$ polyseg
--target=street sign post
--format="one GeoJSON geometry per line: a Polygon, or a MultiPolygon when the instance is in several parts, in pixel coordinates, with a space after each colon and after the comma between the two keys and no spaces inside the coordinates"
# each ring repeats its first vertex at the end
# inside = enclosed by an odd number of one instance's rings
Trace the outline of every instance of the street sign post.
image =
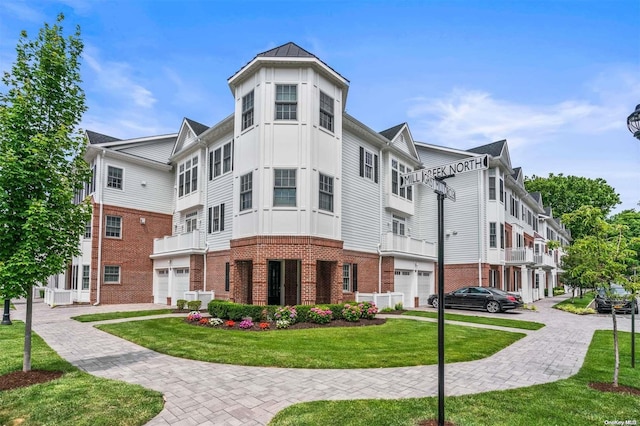
{"type": "Polygon", "coordinates": [[[444,179],[453,177],[457,174],[483,170],[488,168],[488,154],[472,157],[443,165],[414,171],[400,176],[400,187],[404,188],[419,183],[429,186],[437,194],[438,206],[438,297],[438,422],[438,426],[444,426],[445,417],[444,396],[444,306],[444,199],[448,198],[456,202],[456,192],[445,184],[444,179]]]}

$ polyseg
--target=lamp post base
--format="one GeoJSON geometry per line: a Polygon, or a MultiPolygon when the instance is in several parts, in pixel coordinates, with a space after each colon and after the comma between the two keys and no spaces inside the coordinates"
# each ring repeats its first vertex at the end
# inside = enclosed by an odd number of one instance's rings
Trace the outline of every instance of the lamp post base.
{"type": "Polygon", "coordinates": [[[12,325],[12,323],[10,319],[10,299],[4,299],[4,310],[2,322],[1,321],[0,325],[12,325]]]}

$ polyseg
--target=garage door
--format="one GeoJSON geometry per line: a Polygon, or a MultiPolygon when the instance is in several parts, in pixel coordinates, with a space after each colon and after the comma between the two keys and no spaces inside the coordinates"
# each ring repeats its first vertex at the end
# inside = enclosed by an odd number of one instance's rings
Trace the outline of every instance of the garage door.
{"type": "Polygon", "coordinates": [[[156,272],[156,276],[154,292],[154,303],[161,304],[167,304],[168,288],[168,279],[169,275],[168,273],[168,269],[157,269],[156,272]]]}
{"type": "Polygon", "coordinates": [[[412,275],[412,271],[406,270],[395,270],[394,277],[394,291],[403,293],[403,305],[406,307],[414,307],[414,296],[412,275]]]}
{"type": "Polygon", "coordinates": [[[173,286],[172,293],[172,304],[175,305],[178,299],[184,299],[184,293],[189,290],[189,268],[175,268],[174,271],[174,275],[172,285],[173,286]]]}
{"type": "Polygon", "coordinates": [[[419,306],[426,306],[428,297],[430,294],[434,294],[434,289],[432,277],[430,272],[426,271],[418,271],[418,289],[417,289],[419,300],[419,306]]]}

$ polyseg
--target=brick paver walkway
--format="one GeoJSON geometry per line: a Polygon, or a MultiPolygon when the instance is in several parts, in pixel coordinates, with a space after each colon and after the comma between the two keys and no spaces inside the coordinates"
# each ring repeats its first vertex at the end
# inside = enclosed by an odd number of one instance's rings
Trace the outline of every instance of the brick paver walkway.
{"type": "MultiPolygon", "coordinates": [[[[51,309],[41,303],[34,303],[34,329],[56,352],[76,366],[94,375],[131,382],[162,392],[166,399],[165,408],[148,425],[265,425],[279,410],[302,401],[377,398],[389,399],[437,395],[437,366],[343,370],[291,369],[235,366],[181,359],[157,353],[95,329],[92,323],[79,323],[69,318],[80,314],[112,311],[152,309],[158,305],[127,305],[83,306],[51,309]]],[[[448,364],[445,369],[445,395],[458,395],[522,387],[564,379],[576,373],[582,364],[595,329],[612,329],[611,317],[602,315],[578,316],[549,308],[560,298],[551,298],[536,302],[537,312],[523,311],[499,314],[503,317],[541,322],[548,325],[540,330],[527,332],[527,336],[492,356],[478,361],[448,364]]],[[[629,331],[631,327],[629,316],[619,316],[619,329],[629,331]]],[[[24,319],[24,304],[17,303],[16,319],[24,319]]],[[[459,311],[480,316],[484,313],[459,311]]]]}

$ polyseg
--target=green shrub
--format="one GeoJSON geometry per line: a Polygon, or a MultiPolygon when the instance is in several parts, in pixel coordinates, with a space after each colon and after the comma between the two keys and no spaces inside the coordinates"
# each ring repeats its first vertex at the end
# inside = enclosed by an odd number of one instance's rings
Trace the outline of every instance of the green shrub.
{"type": "Polygon", "coordinates": [[[311,308],[315,306],[311,305],[296,305],[295,308],[296,308],[297,316],[295,322],[309,322],[310,320],[310,316],[309,316],[311,308]]]}
{"type": "Polygon", "coordinates": [[[556,296],[565,294],[565,292],[564,287],[554,287],[553,290],[553,295],[556,296]]]}
{"type": "Polygon", "coordinates": [[[192,301],[188,301],[187,304],[189,310],[192,311],[199,311],[202,303],[200,300],[196,300],[192,301]]]}
{"type": "Polygon", "coordinates": [[[547,297],[548,297],[548,290],[546,287],[544,290],[544,296],[547,297]]]}
{"type": "Polygon", "coordinates": [[[182,310],[184,310],[186,303],[187,305],[187,300],[183,299],[179,299],[176,301],[177,309],[182,310]]]}
{"type": "Polygon", "coordinates": [[[229,306],[233,305],[233,303],[228,301],[220,300],[214,300],[209,301],[208,307],[208,311],[211,316],[215,318],[229,319],[228,312],[229,306]]]}
{"type": "Polygon", "coordinates": [[[394,307],[395,310],[403,310],[403,303],[399,302],[400,303],[396,303],[394,307]]]}
{"type": "Polygon", "coordinates": [[[344,320],[351,322],[356,322],[360,320],[362,312],[358,305],[345,304],[342,310],[342,316],[344,320]]]}
{"type": "Polygon", "coordinates": [[[394,308],[387,307],[383,308],[380,312],[381,313],[389,313],[394,312],[394,308]]]}
{"type": "Polygon", "coordinates": [[[579,315],[583,315],[594,314],[597,312],[594,309],[590,308],[582,308],[576,307],[570,304],[559,304],[554,306],[557,309],[565,311],[571,313],[579,315]]]}
{"type": "MultiPolygon", "coordinates": [[[[333,320],[339,320],[344,319],[342,312],[344,308],[345,303],[341,304],[331,304],[323,305],[324,308],[327,309],[331,310],[333,314],[332,315],[333,320]]],[[[352,304],[356,304],[355,302],[351,302],[352,304]]]]}

